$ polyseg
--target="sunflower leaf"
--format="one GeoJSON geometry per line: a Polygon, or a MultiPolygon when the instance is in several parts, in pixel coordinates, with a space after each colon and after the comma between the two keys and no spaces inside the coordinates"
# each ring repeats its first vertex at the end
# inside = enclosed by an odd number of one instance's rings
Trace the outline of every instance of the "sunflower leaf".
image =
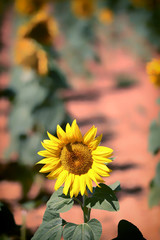
{"type": "Polygon", "coordinates": [[[54,95],[47,100],[48,102],[43,105],[41,105],[36,108],[35,109],[33,113],[33,117],[36,124],[41,128],[47,129],[50,133],[51,132],[56,129],[58,123],[61,124],[65,120],[66,114],[63,102],[54,95]]]}
{"type": "Polygon", "coordinates": [[[31,240],[52,240],[52,239],[56,240],[60,240],[62,235],[63,229],[63,219],[58,216],[60,215],[54,212],[55,211],[50,211],[50,210],[47,206],[47,208],[44,215],[42,224],[40,226],[34,235],[31,240]]]}
{"type": "Polygon", "coordinates": [[[51,197],[47,203],[48,208],[51,210],[55,211],[57,213],[62,213],[67,211],[71,209],[73,205],[74,202],[73,199],[68,196],[64,195],[63,192],[63,187],[60,188],[56,191],[53,193],[51,197]]]}
{"type": "Polygon", "coordinates": [[[116,182],[108,186],[114,191],[118,191],[121,190],[120,183],[121,182],[117,181],[116,182]]]}
{"type": "Polygon", "coordinates": [[[149,206],[152,207],[159,204],[160,202],[160,162],[158,162],[156,170],[156,172],[155,176],[150,185],[149,201],[149,206]]]}
{"type": "Polygon", "coordinates": [[[73,223],[67,223],[64,228],[63,234],[64,240],[69,240],[74,239],[72,237],[78,225],[73,223]]]}
{"type": "Polygon", "coordinates": [[[152,122],[150,127],[149,142],[149,151],[153,154],[155,155],[160,149],[160,120],[156,121],[154,121],[152,122]]]}
{"type": "Polygon", "coordinates": [[[20,104],[15,104],[15,105],[10,114],[9,123],[9,127],[11,130],[11,134],[15,136],[18,136],[23,134],[27,134],[28,131],[32,128],[34,123],[33,119],[31,115],[31,110],[28,105],[24,107],[24,106],[20,104]]]}
{"type": "Polygon", "coordinates": [[[22,87],[18,93],[16,98],[17,102],[19,102],[24,105],[27,106],[28,106],[32,109],[43,102],[47,95],[47,91],[44,87],[39,84],[38,77],[36,78],[38,79],[33,79],[30,81],[24,81],[22,87]]]}
{"type": "Polygon", "coordinates": [[[89,208],[105,210],[110,211],[118,211],[119,209],[119,203],[115,194],[111,187],[110,187],[106,185],[101,183],[100,186],[100,188],[98,187],[95,188],[95,191],[92,197],[86,199],[86,206],[89,208]]]}
{"type": "Polygon", "coordinates": [[[101,236],[102,232],[102,230],[101,223],[96,219],[92,219],[88,222],[83,224],[77,225],[72,223],[68,223],[65,225],[63,234],[64,240],[71,240],[71,239],[75,240],[79,240],[83,239],[88,240],[99,240],[101,236]]]}

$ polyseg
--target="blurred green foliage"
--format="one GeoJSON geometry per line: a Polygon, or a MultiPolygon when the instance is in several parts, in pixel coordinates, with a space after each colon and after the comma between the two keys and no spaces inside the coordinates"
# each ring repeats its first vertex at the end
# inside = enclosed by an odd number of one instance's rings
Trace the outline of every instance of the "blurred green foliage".
{"type": "Polygon", "coordinates": [[[154,153],[154,155],[158,153],[160,149],[160,116],[158,120],[154,120],[151,124],[150,126],[149,139],[149,150],[153,155],[154,153]]]}
{"type": "Polygon", "coordinates": [[[149,202],[149,206],[152,207],[160,204],[160,162],[158,162],[156,169],[156,173],[154,178],[153,179],[150,184],[149,202]]]}
{"type": "Polygon", "coordinates": [[[33,165],[38,159],[36,152],[40,150],[41,146],[40,141],[44,138],[47,131],[55,133],[56,128],[57,124],[63,124],[67,116],[65,110],[64,105],[57,93],[58,88],[64,88],[68,87],[66,80],[64,76],[55,65],[49,72],[48,76],[44,77],[40,77],[39,75],[32,71],[25,72],[22,68],[18,67],[14,68],[11,74],[12,79],[10,84],[10,88],[15,94],[14,100],[12,102],[12,107],[9,119],[9,126],[11,137],[11,143],[6,155],[7,158],[14,152],[18,152],[20,161],[25,164],[29,164],[33,165]]]}
{"type": "Polygon", "coordinates": [[[138,81],[135,79],[131,78],[131,76],[125,74],[121,74],[117,76],[116,81],[116,87],[119,88],[128,88],[132,87],[136,85],[138,81]]]}

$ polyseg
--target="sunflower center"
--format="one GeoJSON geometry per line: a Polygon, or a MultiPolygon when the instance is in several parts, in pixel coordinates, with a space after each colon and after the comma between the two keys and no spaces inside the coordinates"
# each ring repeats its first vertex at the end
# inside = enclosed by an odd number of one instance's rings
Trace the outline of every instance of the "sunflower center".
{"type": "Polygon", "coordinates": [[[85,145],[81,143],[70,143],[63,147],[60,157],[61,162],[65,169],[72,173],[76,175],[79,175],[87,173],[90,168],[91,168],[93,161],[91,153],[88,147],[85,145]]]}

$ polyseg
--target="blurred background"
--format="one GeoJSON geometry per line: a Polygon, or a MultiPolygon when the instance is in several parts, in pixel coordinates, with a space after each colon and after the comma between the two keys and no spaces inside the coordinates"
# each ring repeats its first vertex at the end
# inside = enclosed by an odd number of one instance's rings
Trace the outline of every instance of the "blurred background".
{"type": "MultiPolygon", "coordinates": [[[[117,227],[120,220],[124,219],[130,221],[138,227],[146,239],[153,240],[160,240],[160,168],[158,164],[160,144],[160,122],[158,118],[159,102],[159,88],[151,82],[146,70],[146,66],[152,59],[160,59],[160,0],[154,0],[7,0],[0,0],[0,7],[0,202],[0,217],[4,223],[0,226],[0,239],[30,239],[41,223],[47,202],[54,190],[54,181],[48,180],[42,175],[38,173],[39,168],[35,164],[40,158],[37,154],[38,150],[42,150],[41,141],[47,137],[46,131],[56,135],[56,127],[58,123],[64,128],[66,123],[76,119],[83,134],[94,124],[98,129],[98,134],[103,133],[102,144],[113,149],[115,160],[109,165],[113,171],[110,177],[105,179],[106,184],[111,184],[119,180],[121,184],[121,191],[117,194],[120,204],[119,212],[107,212],[92,209],[91,218],[97,218],[102,224],[102,240],[109,240],[117,237],[117,227]]],[[[75,205],[69,212],[61,214],[65,220],[76,223],[83,223],[83,217],[79,206],[75,205]]]]}

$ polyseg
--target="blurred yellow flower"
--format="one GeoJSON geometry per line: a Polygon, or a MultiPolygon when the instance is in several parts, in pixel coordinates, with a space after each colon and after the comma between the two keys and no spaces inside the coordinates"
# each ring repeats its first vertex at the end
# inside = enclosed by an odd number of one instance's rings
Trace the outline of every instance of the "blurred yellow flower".
{"type": "Polygon", "coordinates": [[[22,39],[24,38],[17,40],[17,42],[15,48],[15,63],[22,66],[27,69],[32,69],[36,71],[39,75],[46,75],[48,72],[48,61],[46,53],[43,49],[38,46],[34,40],[30,39],[22,39]]]}
{"type": "Polygon", "coordinates": [[[47,15],[48,14],[43,11],[39,11],[31,20],[31,21],[19,28],[18,35],[20,37],[27,38],[31,38],[42,44],[49,45],[51,45],[53,42],[58,33],[58,27],[56,21],[51,17],[47,15]]]}
{"type": "Polygon", "coordinates": [[[96,0],[72,0],[71,5],[72,10],[75,16],[76,16],[80,18],[87,18],[91,17],[94,13],[96,8],[96,3],[95,5],[96,0]]]}
{"type": "Polygon", "coordinates": [[[25,15],[29,15],[35,13],[37,11],[46,7],[46,2],[47,4],[48,0],[15,0],[15,8],[17,11],[18,12],[25,15]]]}
{"type": "Polygon", "coordinates": [[[147,64],[146,69],[152,83],[159,87],[160,87],[160,59],[153,59],[152,61],[147,64]]]}
{"type": "Polygon", "coordinates": [[[36,164],[44,164],[44,165],[39,172],[46,173],[50,173],[46,176],[50,179],[57,179],[55,186],[55,191],[64,183],[63,193],[67,195],[69,191],[71,197],[77,196],[80,191],[81,195],[87,194],[86,187],[88,187],[91,192],[93,192],[92,179],[98,186],[98,182],[104,182],[101,176],[108,177],[111,170],[104,164],[113,161],[109,158],[112,154],[113,150],[109,148],[101,146],[98,146],[102,138],[102,134],[96,138],[95,137],[98,129],[93,126],[83,137],[75,119],[70,127],[69,122],[66,126],[66,133],[58,124],[57,129],[57,133],[58,139],[49,133],[48,134],[50,140],[44,140],[41,145],[46,149],[37,153],[45,158],[41,160],[36,164]]]}
{"type": "Polygon", "coordinates": [[[113,12],[109,9],[102,9],[99,13],[99,21],[103,23],[108,23],[109,24],[113,22],[113,12]]]}

